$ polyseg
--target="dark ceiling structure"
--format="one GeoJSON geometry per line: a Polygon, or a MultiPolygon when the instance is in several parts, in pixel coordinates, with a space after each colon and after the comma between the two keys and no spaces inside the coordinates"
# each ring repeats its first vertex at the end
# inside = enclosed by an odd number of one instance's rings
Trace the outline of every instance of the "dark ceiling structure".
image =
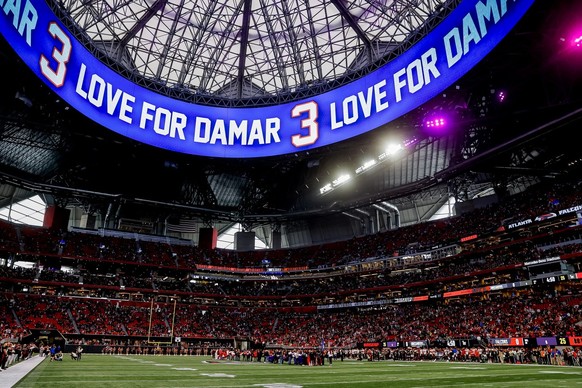
{"type": "MultiPolygon", "coordinates": [[[[402,224],[425,221],[451,196],[463,202],[487,193],[512,194],[543,180],[578,179],[581,161],[577,131],[582,127],[582,49],[570,41],[577,25],[582,27],[582,6],[578,0],[554,2],[537,1],[516,27],[486,58],[448,90],[412,112],[365,135],[311,151],[274,157],[232,160],[177,154],[130,140],[92,122],[59,99],[20,60],[7,41],[0,39],[0,67],[5,77],[0,93],[0,207],[39,193],[50,203],[81,207],[88,213],[117,212],[117,216],[138,219],[164,219],[169,216],[192,217],[207,225],[240,222],[247,230],[263,224],[277,225],[336,213],[355,219],[375,208],[398,208],[402,224]],[[383,152],[388,141],[408,142],[411,146],[330,192],[322,193],[320,189],[345,171],[352,171],[383,152]],[[435,112],[447,114],[452,128],[447,135],[435,136],[424,130],[424,119],[435,112]]],[[[356,1],[333,0],[329,2],[244,0],[236,1],[93,1],[48,1],[75,35],[98,57],[132,81],[159,92],[198,103],[227,106],[269,105],[317,94],[367,74],[411,46],[452,10],[459,1],[416,0],[356,1]]]]}

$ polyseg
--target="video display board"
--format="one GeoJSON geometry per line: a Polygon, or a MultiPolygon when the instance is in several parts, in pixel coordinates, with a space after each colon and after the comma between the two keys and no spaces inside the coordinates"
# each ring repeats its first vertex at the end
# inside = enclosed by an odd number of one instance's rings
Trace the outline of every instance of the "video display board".
{"type": "Polygon", "coordinates": [[[451,85],[489,53],[524,15],[534,0],[465,0],[426,36],[402,55],[375,71],[351,83],[311,98],[274,106],[247,108],[233,108],[205,106],[171,98],[135,84],[116,73],[89,53],[62,24],[43,0],[0,0],[0,31],[22,59],[41,79],[74,108],[104,127],[135,140],[172,151],[195,155],[229,158],[253,158],[300,152],[346,140],[375,129],[418,107],[451,85]]]}

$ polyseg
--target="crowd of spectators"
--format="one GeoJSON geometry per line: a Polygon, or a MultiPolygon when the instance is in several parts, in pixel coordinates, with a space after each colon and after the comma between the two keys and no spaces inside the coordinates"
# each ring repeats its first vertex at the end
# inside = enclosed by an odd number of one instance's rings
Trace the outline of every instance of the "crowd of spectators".
{"type": "Polygon", "coordinates": [[[0,321],[0,343],[7,341],[12,341],[17,342],[30,333],[30,332],[17,321],[12,313],[12,309],[14,304],[14,299],[8,298],[4,294],[0,294],[0,317],[3,317],[0,321]]]}
{"type": "Polygon", "coordinates": [[[326,311],[252,307],[246,308],[239,307],[201,306],[193,304],[146,303],[79,298],[13,295],[12,309],[24,328],[55,328],[65,334],[142,337],[146,336],[219,339],[246,338],[255,342],[290,347],[318,347],[323,337],[329,347],[348,348],[358,343],[388,340],[399,341],[439,341],[455,338],[470,338],[487,342],[489,338],[575,336],[582,336],[582,310],[580,306],[582,294],[573,294],[570,287],[558,285],[552,288],[528,288],[499,295],[488,295],[442,300],[435,302],[390,304],[380,308],[332,310],[326,311]]]}
{"type": "Polygon", "coordinates": [[[582,194],[576,185],[557,184],[553,186],[534,186],[525,192],[511,196],[498,203],[447,219],[420,223],[351,239],[346,241],[289,249],[243,252],[220,249],[205,250],[190,244],[175,244],[143,240],[138,237],[126,238],[73,231],[59,231],[50,229],[16,226],[4,223],[0,229],[0,243],[7,249],[23,254],[50,254],[70,258],[97,259],[101,260],[163,267],[192,269],[201,264],[207,265],[238,268],[249,267],[261,267],[263,260],[268,259],[274,267],[308,267],[312,269],[340,265],[375,258],[406,254],[412,245],[419,249],[455,243],[462,237],[471,234],[489,235],[512,220],[531,218],[553,210],[557,207],[564,208],[582,203],[582,194]]]}
{"type": "Polygon", "coordinates": [[[25,269],[21,267],[0,267],[0,277],[21,284],[38,284],[59,288],[61,293],[70,294],[75,288],[63,288],[62,284],[78,284],[115,295],[115,291],[130,290],[144,292],[165,292],[169,295],[178,294],[184,296],[234,297],[268,298],[279,297],[277,300],[334,295],[339,298],[355,293],[371,293],[404,288],[412,295],[428,286],[435,292],[447,292],[469,287],[486,285],[501,281],[512,282],[529,279],[528,271],[522,264],[528,261],[554,257],[564,257],[567,262],[580,268],[582,260],[582,232],[575,228],[570,228],[552,234],[550,239],[543,237],[544,244],[535,244],[536,240],[531,238],[516,240],[499,245],[492,245],[482,249],[461,249],[458,254],[425,262],[410,262],[407,267],[393,267],[385,261],[367,268],[363,263],[357,271],[351,266],[328,272],[305,272],[301,275],[276,277],[268,276],[248,280],[242,279],[197,276],[195,280],[189,272],[176,269],[159,269],[137,266],[120,268],[108,263],[98,265],[88,263],[75,273],[60,271],[46,266],[39,269],[25,269]]]}
{"type": "Polygon", "coordinates": [[[72,338],[87,336],[144,338],[149,336],[217,339],[244,338],[256,343],[295,348],[318,348],[323,338],[332,348],[352,348],[358,343],[388,340],[401,341],[438,341],[454,338],[472,338],[487,342],[488,338],[582,336],[581,285],[576,281],[496,292],[481,292],[468,297],[442,298],[416,303],[388,303],[364,308],[316,310],[319,304],[387,299],[392,296],[437,295],[456,290],[526,280],[530,275],[523,262],[559,256],[579,270],[582,263],[582,239],[579,227],[541,232],[533,227],[525,239],[515,235],[502,240],[461,244],[458,237],[474,233],[492,234],[508,219],[528,218],[552,209],[558,196],[563,207],[580,203],[581,197],[576,187],[558,187],[521,194],[498,204],[447,220],[420,224],[336,243],[303,248],[259,252],[205,251],[196,247],[76,232],[0,224],[0,247],[7,256],[32,259],[33,267],[27,269],[7,264],[0,266],[0,307],[2,336],[20,336],[35,328],[56,329],[72,338]],[[196,266],[202,264],[226,267],[255,267],[267,257],[275,267],[307,267],[314,270],[291,276],[255,278],[251,280],[196,272],[196,266]],[[446,247],[455,244],[454,254],[439,256],[427,261],[412,261],[394,266],[391,258],[418,255],[427,247],[446,247]],[[78,298],[81,289],[92,292],[78,298]]]}

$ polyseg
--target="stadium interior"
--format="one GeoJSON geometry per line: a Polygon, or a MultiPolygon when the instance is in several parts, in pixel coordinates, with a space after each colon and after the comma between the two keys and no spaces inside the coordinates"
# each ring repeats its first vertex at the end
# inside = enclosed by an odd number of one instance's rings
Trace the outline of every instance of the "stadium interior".
{"type": "MultiPolygon", "coordinates": [[[[303,152],[256,158],[220,158],[182,154],[140,143],[102,127],[68,105],[30,70],[4,38],[0,38],[0,67],[6,76],[0,91],[0,207],[9,210],[0,223],[0,326],[3,342],[22,344],[56,341],[73,349],[82,344],[89,353],[210,355],[226,349],[240,358],[258,348],[273,357],[298,349],[316,349],[404,359],[433,359],[447,348],[526,349],[519,362],[554,363],[533,352],[544,344],[567,349],[562,363],[580,366],[576,351],[582,344],[582,162],[577,131],[582,125],[582,3],[574,0],[555,2],[537,1],[499,44],[469,72],[425,104],[372,131],[344,141],[303,152]],[[41,227],[23,223],[13,205],[38,195],[46,209],[41,227]],[[228,249],[215,246],[217,237],[236,226],[235,242],[228,249]],[[446,118],[447,133],[432,133],[425,123],[434,118],[446,118]],[[348,171],[350,179],[344,183],[337,179],[348,171]],[[398,151],[389,154],[389,144],[396,144],[398,151]]],[[[154,0],[137,2],[47,1],[82,43],[124,77],[157,92],[201,104],[232,107],[267,106],[317,95],[370,73],[426,34],[461,2],[453,0],[331,1],[323,18],[321,4],[304,7],[293,1],[269,2],[255,1],[181,2],[154,0]],[[326,63],[318,78],[291,54],[283,72],[272,38],[288,53],[298,38],[290,29],[284,37],[273,37],[290,19],[300,21],[313,44],[306,56],[326,63]],[[185,56],[192,45],[202,52],[185,80],[163,66],[185,56]],[[177,15],[197,22],[202,35],[223,27],[225,40],[213,41],[187,36],[177,15]],[[359,10],[381,13],[395,29],[371,27],[359,10]],[[252,42],[245,50],[230,42],[233,23],[242,22],[237,39],[252,42]],[[316,32],[326,24],[330,47],[316,32]],[[272,39],[255,37],[255,31],[269,31],[272,39]],[[175,39],[185,45],[172,49],[175,39]]],[[[468,352],[463,360],[482,360],[468,352]]]]}

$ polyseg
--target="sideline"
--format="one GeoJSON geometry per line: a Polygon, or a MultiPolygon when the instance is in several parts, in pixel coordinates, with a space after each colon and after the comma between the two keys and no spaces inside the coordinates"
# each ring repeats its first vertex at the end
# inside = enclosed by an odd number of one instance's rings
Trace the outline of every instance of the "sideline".
{"type": "Polygon", "coordinates": [[[36,355],[28,359],[13,365],[6,369],[0,372],[0,388],[11,388],[29,373],[37,366],[48,358],[36,355]]]}

